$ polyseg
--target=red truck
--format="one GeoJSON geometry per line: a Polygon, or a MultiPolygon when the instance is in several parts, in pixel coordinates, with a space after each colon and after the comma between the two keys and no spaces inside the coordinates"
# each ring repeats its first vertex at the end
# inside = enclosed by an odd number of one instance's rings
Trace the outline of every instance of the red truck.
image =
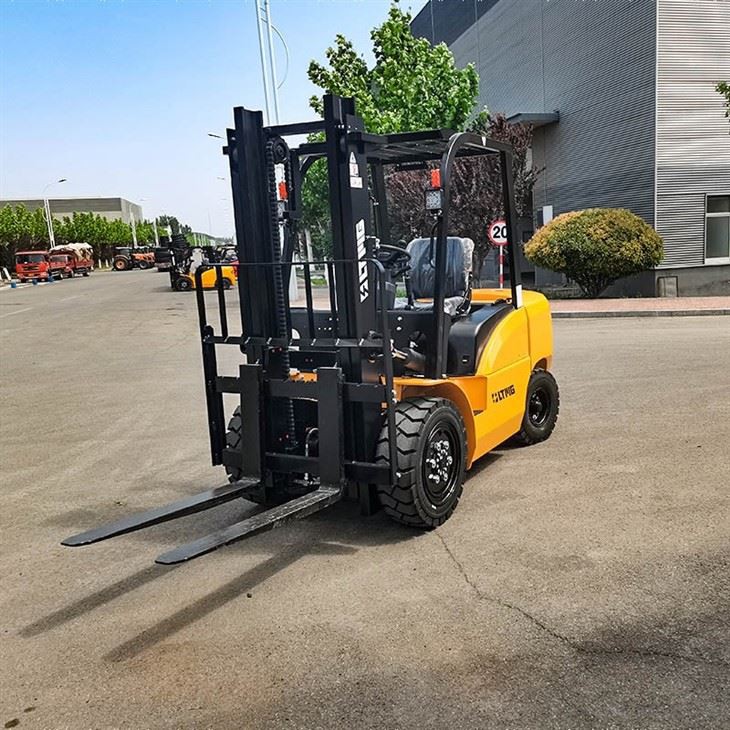
{"type": "Polygon", "coordinates": [[[88,276],[89,272],[93,270],[93,250],[90,245],[83,243],[75,243],[54,247],[48,251],[42,250],[17,251],[15,255],[15,267],[16,275],[20,282],[36,279],[46,281],[51,277],[55,279],[65,277],[70,278],[78,273],[88,276]]]}
{"type": "Polygon", "coordinates": [[[15,253],[15,271],[20,282],[36,279],[41,280],[47,280],[52,277],[59,278],[66,274],[67,266],[67,256],[51,256],[48,251],[20,251],[15,253]]]}
{"type": "Polygon", "coordinates": [[[93,257],[93,247],[86,243],[70,243],[60,246],[52,247],[49,252],[52,261],[54,259],[63,260],[66,267],[65,273],[69,278],[79,273],[87,277],[93,269],[94,262],[93,257]]]}

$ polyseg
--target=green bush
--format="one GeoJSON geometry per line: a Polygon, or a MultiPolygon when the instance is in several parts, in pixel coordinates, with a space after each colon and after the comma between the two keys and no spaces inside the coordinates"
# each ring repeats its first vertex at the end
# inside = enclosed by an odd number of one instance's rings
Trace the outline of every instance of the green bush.
{"type": "Polygon", "coordinates": [[[562,214],[537,231],[525,247],[525,254],[528,260],[538,266],[564,274],[578,285],[586,297],[596,297],[610,284],[620,278],[649,269],[659,264],[663,256],[663,243],[661,237],[639,217],[626,209],[606,209],[596,208],[562,214]]]}

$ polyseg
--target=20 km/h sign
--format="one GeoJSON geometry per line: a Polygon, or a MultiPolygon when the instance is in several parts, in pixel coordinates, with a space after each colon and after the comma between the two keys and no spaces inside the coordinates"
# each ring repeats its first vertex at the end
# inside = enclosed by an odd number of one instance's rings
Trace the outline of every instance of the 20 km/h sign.
{"type": "Polygon", "coordinates": [[[506,221],[502,219],[493,220],[489,226],[488,233],[488,237],[492,245],[499,248],[498,258],[499,268],[499,289],[504,288],[504,265],[505,261],[504,248],[508,242],[506,221]]]}
{"type": "Polygon", "coordinates": [[[501,247],[506,246],[508,242],[506,221],[502,219],[498,219],[491,222],[488,231],[488,238],[493,245],[501,247]]]}

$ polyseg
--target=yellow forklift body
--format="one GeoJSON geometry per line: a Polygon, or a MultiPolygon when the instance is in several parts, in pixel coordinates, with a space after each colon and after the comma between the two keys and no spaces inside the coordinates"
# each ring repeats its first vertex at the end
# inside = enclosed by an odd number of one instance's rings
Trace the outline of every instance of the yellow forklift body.
{"type": "MultiPolygon", "coordinates": [[[[212,289],[216,287],[217,273],[217,268],[211,268],[204,271],[201,276],[203,289],[212,289]]],[[[229,282],[231,287],[235,285],[237,280],[236,272],[234,266],[223,266],[220,270],[221,277],[229,282]]],[[[192,282],[192,288],[195,288],[195,276],[187,273],[186,277],[192,282]]]]}
{"type": "MultiPolygon", "coordinates": [[[[526,290],[523,294],[523,306],[510,312],[497,325],[482,348],[474,375],[431,380],[420,377],[395,377],[394,382],[397,400],[421,395],[447,398],[457,406],[465,423],[467,435],[467,469],[476,460],[518,432],[525,412],[528,382],[533,369],[551,369],[553,349],[552,327],[548,300],[541,294],[526,290]]],[[[473,290],[472,301],[488,303],[504,299],[508,292],[498,289],[473,290]]]]}

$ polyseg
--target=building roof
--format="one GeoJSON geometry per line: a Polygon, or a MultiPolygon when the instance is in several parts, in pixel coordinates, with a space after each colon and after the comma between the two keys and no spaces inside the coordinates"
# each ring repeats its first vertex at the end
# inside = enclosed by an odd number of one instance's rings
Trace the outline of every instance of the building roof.
{"type": "Polygon", "coordinates": [[[515,124],[519,123],[524,124],[531,124],[533,128],[537,128],[558,122],[560,117],[559,111],[549,113],[540,113],[520,112],[507,117],[507,122],[515,124]]]}

